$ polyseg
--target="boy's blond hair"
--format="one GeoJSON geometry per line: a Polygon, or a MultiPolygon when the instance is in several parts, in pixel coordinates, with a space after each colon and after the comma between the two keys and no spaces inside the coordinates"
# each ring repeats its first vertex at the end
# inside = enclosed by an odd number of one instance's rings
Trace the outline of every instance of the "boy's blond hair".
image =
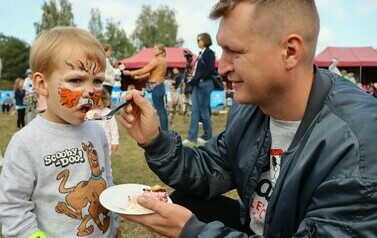
{"type": "Polygon", "coordinates": [[[95,37],[85,30],[73,27],[56,27],[52,29],[41,33],[32,46],[29,61],[30,67],[33,72],[40,72],[48,76],[50,76],[57,64],[58,60],[64,61],[66,58],[74,54],[80,55],[81,53],[87,60],[95,62],[104,72],[106,65],[106,60],[105,53],[102,46],[95,37]]]}

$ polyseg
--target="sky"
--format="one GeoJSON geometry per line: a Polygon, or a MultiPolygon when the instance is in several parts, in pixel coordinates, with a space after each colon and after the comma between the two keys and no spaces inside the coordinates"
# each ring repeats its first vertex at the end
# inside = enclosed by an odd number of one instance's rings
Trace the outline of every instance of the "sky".
{"type": "MultiPolygon", "coordinates": [[[[184,40],[183,46],[195,52],[200,51],[197,47],[196,40],[197,34],[204,32],[208,32],[213,39],[214,44],[211,48],[216,52],[217,59],[221,54],[221,49],[216,43],[215,39],[219,21],[209,20],[208,15],[212,7],[218,0],[69,0],[72,4],[74,19],[76,26],[84,29],[88,29],[91,8],[99,8],[104,24],[108,18],[115,22],[119,22],[128,36],[132,34],[136,20],[140,13],[142,5],[151,5],[152,10],[156,10],[160,5],[166,5],[170,8],[175,10],[177,22],[179,26],[178,36],[184,40]]],[[[316,0],[317,7],[321,21],[321,27],[317,49],[317,54],[328,46],[335,46],[344,47],[371,46],[377,49],[377,0],[316,0]]],[[[31,44],[34,40],[35,36],[34,22],[41,22],[42,14],[41,6],[45,0],[0,0],[0,32],[8,36],[14,36],[31,44]]]]}

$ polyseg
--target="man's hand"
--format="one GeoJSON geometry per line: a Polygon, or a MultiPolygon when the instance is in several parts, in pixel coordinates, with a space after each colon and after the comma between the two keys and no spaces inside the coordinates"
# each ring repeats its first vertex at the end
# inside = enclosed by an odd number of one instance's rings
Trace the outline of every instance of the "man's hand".
{"type": "Polygon", "coordinates": [[[128,220],[136,222],[145,226],[149,229],[162,235],[169,237],[178,237],[181,233],[184,226],[191,217],[193,212],[181,206],[175,204],[165,203],[157,200],[147,195],[143,195],[138,198],[138,203],[144,207],[149,209],[155,211],[155,213],[146,215],[125,215],[119,214],[123,217],[128,220]]]}
{"type": "Polygon", "coordinates": [[[147,144],[151,142],[156,139],[159,134],[159,128],[158,119],[154,109],[146,98],[142,97],[140,91],[135,90],[131,90],[126,93],[125,99],[133,101],[120,110],[120,122],[127,130],[130,135],[140,144],[147,144]]]}

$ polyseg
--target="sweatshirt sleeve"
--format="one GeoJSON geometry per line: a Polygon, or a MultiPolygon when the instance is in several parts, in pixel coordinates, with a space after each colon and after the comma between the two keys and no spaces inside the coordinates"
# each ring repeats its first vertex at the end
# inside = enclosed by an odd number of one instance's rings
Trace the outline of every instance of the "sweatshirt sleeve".
{"type": "Polygon", "coordinates": [[[4,237],[28,237],[35,232],[38,231],[38,227],[36,219],[36,215],[32,212],[35,206],[34,202],[30,200],[36,181],[36,171],[35,166],[21,140],[17,134],[10,141],[4,157],[4,161],[0,177],[0,222],[2,225],[2,233],[4,237]]]}

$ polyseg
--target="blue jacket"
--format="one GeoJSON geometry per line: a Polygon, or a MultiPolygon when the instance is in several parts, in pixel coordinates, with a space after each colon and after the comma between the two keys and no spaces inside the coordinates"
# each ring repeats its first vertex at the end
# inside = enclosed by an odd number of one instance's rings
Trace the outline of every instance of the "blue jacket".
{"type": "Polygon", "coordinates": [[[197,64],[196,66],[195,73],[192,80],[193,82],[197,82],[201,79],[205,80],[210,79],[211,79],[211,75],[212,75],[216,72],[215,67],[215,55],[213,51],[209,48],[206,48],[202,54],[200,58],[198,58],[197,64]]]}
{"type": "MultiPolygon", "coordinates": [[[[315,77],[304,117],[288,150],[283,154],[281,171],[267,208],[264,231],[264,237],[377,237],[377,145],[377,100],[371,96],[364,93],[352,83],[326,70],[315,69],[315,77]]],[[[235,104],[229,114],[225,131],[209,141],[206,145],[198,148],[182,147],[180,136],[174,132],[161,132],[155,143],[145,147],[147,161],[151,169],[169,186],[205,198],[210,198],[235,188],[247,209],[252,194],[258,182],[271,145],[271,138],[269,128],[269,117],[262,112],[258,106],[235,104]]],[[[192,217],[182,231],[181,237],[247,237],[247,235],[226,227],[217,221],[206,224],[192,217]]]]}

